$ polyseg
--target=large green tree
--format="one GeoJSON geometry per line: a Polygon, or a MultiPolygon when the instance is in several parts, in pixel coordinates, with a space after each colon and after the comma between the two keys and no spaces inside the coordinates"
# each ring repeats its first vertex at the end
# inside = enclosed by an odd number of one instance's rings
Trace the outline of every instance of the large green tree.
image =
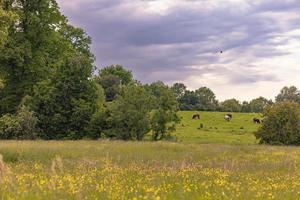
{"type": "Polygon", "coordinates": [[[242,108],[242,106],[238,100],[234,99],[228,99],[221,103],[221,110],[225,112],[241,112],[242,108]]]}
{"type": "Polygon", "coordinates": [[[262,113],[266,107],[271,106],[273,102],[271,101],[273,100],[269,100],[263,97],[258,97],[260,98],[252,99],[254,100],[250,101],[249,105],[250,107],[250,111],[256,113],[262,113]]]}
{"type": "Polygon", "coordinates": [[[110,128],[105,131],[107,136],[110,137],[114,136],[119,139],[128,140],[142,140],[145,135],[151,130],[150,123],[150,113],[152,109],[153,105],[153,97],[145,90],[143,86],[132,83],[123,87],[121,91],[119,96],[109,105],[109,114],[108,123],[110,124],[110,128]]]}
{"type": "Polygon", "coordinates": [[[218,102],[214,93],[212,90],[206,87],[202,87],[195,91],[195,93],[199,100],[198,109],[196,110],[209,111],[214,111],[216,110],[218,106],[218,102]]]}
{"type": "Polygon", "coordinates": [[[95,114],[99,112],[104,102],[104,96],[100,86],[91,78],[92,66],[89,59],[79,54],[77,57],[68,58],[57,70],[53,78],[38,83],[34,90],[34,94],[29,100],[29,104],[33,110],[37,113],[38,120],[38,126],[41,130],[40,137],[44,139],[80,139],[89,136],[88,130],[91,122],[95,114]]]}
{"type": "Polygon", "coordinates": [[[300,105],[292,101],[285,101],[277,103],[273,106],[265,110],[264,115],[264,122],[261,128],[255,134],[262,144],[288,145],[300,145],[300,105]]]}
{"type": "Polygon", "coordinates": [[[300,103],[300,91],[294,86],[290,86],[292,87],[286,87],[282,88],[280,92],[276,97],[276,102],[290,101],[294,101],[295,102],[300,103]]]}
{"type": "Polygon", "coordinates": [[[200,101],[198,97],[194,91],[186,90],[182,97],[178,100],[179,104],[181,110],[197,110],[198,108],[198,104],[199,106],[200,101]]]}
{"type": "Polygon", "coordinates": [[[185,93],[187,89],[187,87],[182,83],[175,83],[171,88],[173,92],[175,97],[176,97],[177,100],[181,100],[179,99],[182,98],[185,93]]]}
{"type": "Polygon", "coordinates": [[[7,40],[0,55],[0,72],[3,83],[3,87],[0,93],[0,113],[15,113],[21,105],[25,105],[35,112],[38,119],[37,125],[40,131],[39,136],[45,139],[56,139],[63,138],[78,139],[87,136],[87,130],[91,128],[90,124],[96,116],[103,103],[101,99],[101,87],[92,79],[92,75],[95,68],[94,64],[94,57],[90,50],[91,39],[82,29],[74,27],[68,24],[67,20],[60,12],[56,0],[4,0],[3,10],[12,10],[19,15],[15,24],[9,27],[7,40]]]}
{"type": "Polygon", "coordinates": [[[17,22],[9,28],[7,41],[0,55],[0,72],[4,83],[4,87],[0,95],[1,99],[0,104],[0,112],[3,113],[16,111],[23,97],[27,95],[32,95],[34,86],[39,82],[49,78],[49,76],[54,75],[57,68],[64,63],[65,57],[71,57],[77,52],[84,52],[83,48],[74,38],[79,33],[70,30],[78,30],[67,25],[67,20],[60,12],[57,4],[55,0],[14,0],[16,1],[4,0],[4,10],[14,10],[18,15],[17,22]]]}
{"type": "Polygon", "coordinates": [[[178,108],[179,109],[177,100],[176,99],[172,90],[166,85],[162,82],[156,82],[145,86],[150,94],[155,97],[155,103],[152,111],[151,122],[151,126],[153,134],[153,140],[159,140],[164,139],[168,137],[170,137],[170,133],[175,130],[175,125],[181,121],[177,115],[178,108]]]}

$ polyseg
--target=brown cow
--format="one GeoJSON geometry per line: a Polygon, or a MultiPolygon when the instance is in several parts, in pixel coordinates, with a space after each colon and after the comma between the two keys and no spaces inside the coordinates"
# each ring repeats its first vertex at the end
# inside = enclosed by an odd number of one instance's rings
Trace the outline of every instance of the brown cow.
{"type": "Polygon", "coordinates": [[[261,120],[257,118],[253,118],[253,123],[257,124],[261,124],[261,120]]]}
{"type": "Polygon", "coordinates": [[[194,115],[193,115],[192,119],[195,120],[196,119],[200,119],[200,114],[196,114],[194,115]]]}

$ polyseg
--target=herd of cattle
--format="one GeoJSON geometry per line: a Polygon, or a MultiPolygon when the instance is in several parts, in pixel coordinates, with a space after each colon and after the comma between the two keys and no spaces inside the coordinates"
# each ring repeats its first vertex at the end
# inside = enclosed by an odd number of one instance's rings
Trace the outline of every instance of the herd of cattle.
{"type": "MultiPolygon", "coordinates": [[[[224,120],[228,121],[229,122],[232,120],[233,116],[232,114],[227,114],[224,116],[224,120]]],[[[264,123],[262,122],[264,121],[257,118],[253,118],[253,123],[258,124],[264,123]]],[[[200,119],[200,114],[194,114],[192,118],[193,120],[200,119]]]]}

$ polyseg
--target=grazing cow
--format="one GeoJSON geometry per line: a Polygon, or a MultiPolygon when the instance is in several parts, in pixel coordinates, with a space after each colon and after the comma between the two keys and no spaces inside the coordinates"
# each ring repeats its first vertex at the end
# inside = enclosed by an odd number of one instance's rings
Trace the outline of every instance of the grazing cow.
{"type": "Polygon", "coordinates": [[[257,118],[253,118],[253,123],[257,124],[261,124],[261,120],[257,118]]]}
{"type": "Polygon", "coordinates": [[[230,120],[231,122],[232,116],[233,115],[229,116],[231,115],[226,115],[225,114],[224,119],[229,122],[230,120]]]}
{"type": "Polygon", "coordinates": [[[228,116],[229,116],[232,120],[233,116],[232,114],[225,114],[228,116]]]}
{"type": "Polygon", "coordinates": [[[193,115],[192,119],[195,120],[196,119],[200,119],[200,114],[196,114],[194,115],[193,115]]]}

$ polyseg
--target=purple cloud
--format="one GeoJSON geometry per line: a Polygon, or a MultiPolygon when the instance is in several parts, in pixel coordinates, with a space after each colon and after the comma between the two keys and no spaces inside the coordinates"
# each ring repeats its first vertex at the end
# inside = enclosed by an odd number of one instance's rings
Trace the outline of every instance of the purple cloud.
{"type": "MultiPolygon", "coordinates": [[[[225,79],[229,87],[238,84],[256,84],[260,82],[277,82],[282,80],[281,74],[275,73],[273,69],[257,62],[290,55],[290,51],[283,51],[278,48],[294,39],[299,39],[299,35],[286,36],[289,31],[300,29],[300,2],[296,0],[282,1],[277,0],[233,1],[213,1],[184,1],[174,0],[173,2],[168,0],[163,1],[121,0],[58,0],[64,14],[69,17],[71,23],[84,28],[93,39],[93,51],[97,58],[97,66],[101,67],[111,64],[121,64],[131,69],[137,79],[146,82],[161,80],[171,83],[179,81],[185,82],[189,87],[194,88],[201,87],[189,79],[196,76],[205,81],[206,73],[212,77],[225,79]],[[223,54],[218,53],[222,50],[223,54]]],[[[220,86],[212,84],[213,89],[220,86]]]]}

